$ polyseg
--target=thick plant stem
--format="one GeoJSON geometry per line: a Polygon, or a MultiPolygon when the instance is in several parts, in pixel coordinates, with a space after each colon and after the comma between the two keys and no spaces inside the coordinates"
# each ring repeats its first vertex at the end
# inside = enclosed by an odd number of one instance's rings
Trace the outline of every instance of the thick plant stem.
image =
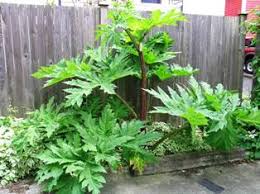
{"type": "Polygon", "coordinates": [[[147,78],[146,65],[144,60],[144,56],[142,51],[138,51],[139,56],[140,60],[141,70],[141,83],[140,100],[140,120],[144,121],[145,119],[146,121],[147,113],[147,95],[144,89],[147,89],[147,78]]]}
{"type": "Polygon", "coordinates": [[[141,49],[139,48],[140,46],[138,42],[128,29],[125,29],[125,31],[133,43],[136,50],[138,51],[141,49]]]}
{"type": "MultiPolygon", "coordinates": [[[[138,42],[128,29],[125,29],[126,32],[129,37],[133,43],[136,50],[137,50],[139,57],[141,69],[141,83],[140,100],[140,120],[145,121],[147,116],[147,95],[145,91],[142,89],[147,89],[147,75],[146,66],[144,58],[144,55],[141,48],[140,43],[141,42],[138,42]]],[[[142,39],[145,37],[146,33],[145,33],[142,39]]]]}
{"type": "Polygon", "coordinates": [[[190,126],[186,125],[182,126],[184,127],[173,129],[172,132],[166,134],[154,144],[151,148],[151,150],[155,150],[157,147],[167,139],[173,136],[174,135],[178,132],[182,130],[188,129],[190,126]]]}
{"type": "Polygon", "coordinates": [[[116,92],[115,96],[128,108],[134,118],[137,119],[138,117],[136,113],[132,107],[118,94],[116,92]]]}
{"type": "MultiPolygon", "coordinates": [[[[145,121],[147,116],[147,95],[145,91],[142,89],[147,89],[147,72],[146,68],[147,68],[145,63],[144,56],[143,52],[141,48],[140,41],[136,40],[136,39],[127,28],[126,30],[125,30],[127,34],[132,41],[136,50],[138,53],[140,62],[141,70],[141,82],[140,99],[140,119],[141,121],[145,121]]],[[[144,34],[141,40],[142,41],[145,37],[147,33],[144,33],[144,34]]]]}

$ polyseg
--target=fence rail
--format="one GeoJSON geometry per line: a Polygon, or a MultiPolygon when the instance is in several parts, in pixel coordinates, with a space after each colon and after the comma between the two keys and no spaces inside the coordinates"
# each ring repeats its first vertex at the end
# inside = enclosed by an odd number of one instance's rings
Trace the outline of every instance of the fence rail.
{"type": "MultiPolygon", "coordinates": [[[[22,5],[0,4],[0,114],[4,114],[9,104],[16,107],[19,107],[21,114],[27,109],[38,107],[43,102],[50,96],[57,93],[58,89],[57,87],[46,89],[42,89],[42,81],[33,79],[31,75],[39,66],[54,63],[63,58],[67,58],[81,53],[86,46],[95,46],[95,30],[97,25],[106,21],[106,14],[107,10],[104,8],[86,7],[82,8],[76,7],[57,7],[26,5],[22,5]]],[[[240,35],[240,23],[239,17],[230,17],[187,15],[189,22],[181,23],[176,27],[163,27],[175,40],[175,45],[173,49],[181,52],[173,62],[183,65],[191,64],[195,67],[201,69],[197,77],[201,80],[206,81],[212,84],[223,83],[227,88],[241,91],[243,55],[242,43],[240,35]]],[[[125,84],[119,84],[120,91],[135,104],[138,103],[133,94],[137,91],[134,84],[128,85],[126,90],[125,84]]],[[[173,84],[172,79],[160,85],[173,84]]],[[[177,81],[185,81],[181,79],[177,81]]]]}

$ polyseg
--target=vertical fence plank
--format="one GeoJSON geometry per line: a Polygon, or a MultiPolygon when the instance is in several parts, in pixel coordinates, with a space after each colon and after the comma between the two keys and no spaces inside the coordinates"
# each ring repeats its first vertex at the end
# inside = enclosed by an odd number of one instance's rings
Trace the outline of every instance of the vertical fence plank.
{"type": "Polygon", "coordinates": [[[12,94],[12,98],[13,106],[17,107],[21,107],[21,112],[23,112],[23,92],[22,90],[24,86],[24,81],[22,77],[23,73],[22,67],[21,64],[21,52],[20,33],[21,29],[19,29],[19,23],[22,18],[18,17],[21,12],[20,6],[18,10],[17,10],[15,6],[11,4],[10,9],[10,15],[11,21],[10,26],[11,42],[13,50],[13,64],[11,65],[7,65],[10,70],[11,75],[10,76],[11,80],[11,84],[10,86],[12,94]]]}
{"type": "Polygon", "coordinates": [[[215,85],[219,83],[222,83],[223,80],[220,78],[222,78],[223,70],[222,65],[219,65],[219,58],[220,60],[223,55],[223,52],[221,48],[222,46],[222,31],[223,21],[222,17],[216,17],[211,21],[210,32],[210,40],[209,55],[210,59],[207,73],[210,79],[212,84],[215,85]]]}
{"type": "MultiPolygon", "coordinates": [[[[37,68],[36,67],[35,71],[41,67],[39,66],[44,66],[47,64],[46,49],[47,42],[46,42],[48,34],[47,32],[49,28],[46,24],[47,24],[46,15],[44,7],[38,7],[37,5],[37,18],[36,22],[37,26],[37,49],[38,50],[37,55],[38,59],[37,68]]],[[[43,84],[43,81],[40,81],[40,84],[38,90],[40,95],[39,104],[46,101],[48,98],[48,91],[46,88],[42,88],[43,84]]]]}
{"type": "MultiPolygon", "coordinates": [[[[54,22],[55,18],[54,13],[55,9],[50,6],[45,6],[44,9],[43,18],[44,22],[44,40],[46,43],[43,48],[45,53],[44,60],[45,64],[42,65],[51,65],[55,63],[57,61],[54,56],[56,55],[54,54],[61,52],[60,49],[56,51],[54,47],[56,42],[55,43],[55,39],[57,36],[54,26],[54,22]]],[[[43,89],[41,90],[47,94],[44,96],[44,101],[46,102],[50,97],[55,96],[56,96],[56,86],[55,87],[41,88],[43,89]]],[[[63,54],[59,55],[62,56],[62,55],[63,54]]]]}
{"type": "Polygon", "coordinates": [[[76,39],[77,41],[77,33],[76,18],[76,13],[75,8],[72,8],[71,11],[71,23],[72,21],[71,28],[71,42],[72,56],[76,56],[77,54],[77,44],[76,39]]]}
{"type": "MultiPolygon", "coordinates": [[[[26,109],[31,107],[33,107],[34,97],[32,91],[31,93],[32,88],[30,83],[32,82],[31,73],[31,63],[30,42],[30,36],[28,28],[29,25],[28,20],[28,10],[29,6],[25,5],[21,7],[19,16],[19,26],[20,32],[19,36],[20,42],[21,48],[20,46],[21,58],[21,64],[20,64],[22,71],[18,74],[22,75],[22,79],[23,83],[22,92],[21,96],[23,101],[24,111],[28,110],[26,109]]],[[[19,87],[20,82],[18,82],[17,85],[19,87]]]]}
{"type": "MultiPolygon", "coordinates": [[[[31,72],[33,73],[38,69],[39,65],[39,55],[40,55],[39,51],[40,47],[39,49],[38,38],[39,40],[38,16],[39,8],[38,10],[36,6],[31,5],[29,9],[28,19],[29,21],[29,25],[30,43],[30,47],[31,51],[30,51],[32,67],[31,65],[31,72]]],[[[34,79],[32,79],[33,89],[32,87],[34,98],[34,107],[38,107],[42,101],[41,88],[41,81],[34,79]]]]}
{"type": "Polygon", "coordinates": [[[0,115],[6,114],[7,112],[8,107],[9,103],[8,81],[8,75],[5,54],[5,37],[4,35],[6,27],[4,19],[2,13],[2,7],[0,7],[0,101],[0,115]]]}

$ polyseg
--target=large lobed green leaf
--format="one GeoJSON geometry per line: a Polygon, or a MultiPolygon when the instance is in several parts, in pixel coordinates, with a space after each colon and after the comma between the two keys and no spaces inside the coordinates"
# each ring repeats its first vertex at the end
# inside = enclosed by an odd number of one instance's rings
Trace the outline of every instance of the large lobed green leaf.
{"type": "Polygon", "coordinates": [[[131,75],[136,75],[137,73],[133,68],[129,67],[126,61],[126,57],[125,53],[118,54],[114,56],[110,56],[111,53],[104,55],[100,53],[102,49],[101,48],[97,49],[91,49],[85,52],[85,54],[82,59],[79,58],[66,60],[62,59],[59,63],[45,67],[41,67],[33,76],[38,79],[47,78],[47,80],[44,86],[51,86],[58,83],[62,82],[68,85],[68,88],[63,90],[68,94],[64,97],[68,100],[66,102],[67,106],[72,106],[76,105],[80,107],[85,99],[97,88],[109,94],[115,94],[116,85],[113,83],[117,80],[131,75]]]}
{"type": "Polygon", "coordinates": [[[37,180],[44,185],[47,191],[54,191],[58,193],[65,192],[65,187],[67,193],[81,194],[86,190],[94,194],[98,194],[106,181],[104,177],[107,168],[115,169],[120,165],[130,163],[133,161],[140,161],[135,163],[139,169],[144,166],[136,164],[144,164],[146,161],[151,159],[151,155],[143,148],[148,142],[156,140],[161,137],[156,132],[140,133],[140,129],[144,127],[144,123],[140,121],[134,120],[127,122],[119,123],[117,118],[109,106],[106,106],[102,112],[100,117],[96,118],[89,113],[83,112],[78,113],[80,122],[76,122],[72,124],[75,129],[74,133],[69,135],[62,139],[60,139],[48,146],[48,147],[44,152],[39,154],[38,157],[44,164],[40,169],[38,173],[37,180]],[[67,180],[71,180],[68,184],[67,180]]]}
{"type": "Polygon", "coordinates": [[[150,113],[158,113],[167,114],[185,119],[190,124],[191,130],[192,138],[196,140],[196,129],[203,129],[204,133],[203,137],[209,145],[216,149],[228,150],[231,149],[237,145],[239,128],[244,126],[239,125],[241,122],[253,125],[258,125],[259,115],[257,110],[248,112],[240,106],[240,100],[238,94],[235,94],[224,89],[223,85],[219,84],[214,88],[211,88],[210,85],[204,82],[198,83],[192,76],[189,81],[189,87],[184,87],[177,85],[177,91],[169,87],[168,88],[168,93],[164,92],[160,87],[157,92],[153,89],[145,91],[162,101],[163,106],[156,106],[150,113]]]}

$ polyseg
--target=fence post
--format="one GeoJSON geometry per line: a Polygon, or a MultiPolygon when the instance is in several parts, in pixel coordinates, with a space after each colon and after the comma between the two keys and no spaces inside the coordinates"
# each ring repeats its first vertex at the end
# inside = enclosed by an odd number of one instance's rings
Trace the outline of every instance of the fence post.
{"type": "Polygon", "coordinates": [[[246,32],[245,23],[247,16],[248,15],[243,13],[239,15],[239,26],[240,24],[239,31],[240,35],[239,44],[239,65],[239,78],[240,76],[239,85],[240,86],[239,91],[240,97],[242,97],[243,83],[243,70],[245,54],[244,55],[245,43],[245,36],[246,32]]]}

